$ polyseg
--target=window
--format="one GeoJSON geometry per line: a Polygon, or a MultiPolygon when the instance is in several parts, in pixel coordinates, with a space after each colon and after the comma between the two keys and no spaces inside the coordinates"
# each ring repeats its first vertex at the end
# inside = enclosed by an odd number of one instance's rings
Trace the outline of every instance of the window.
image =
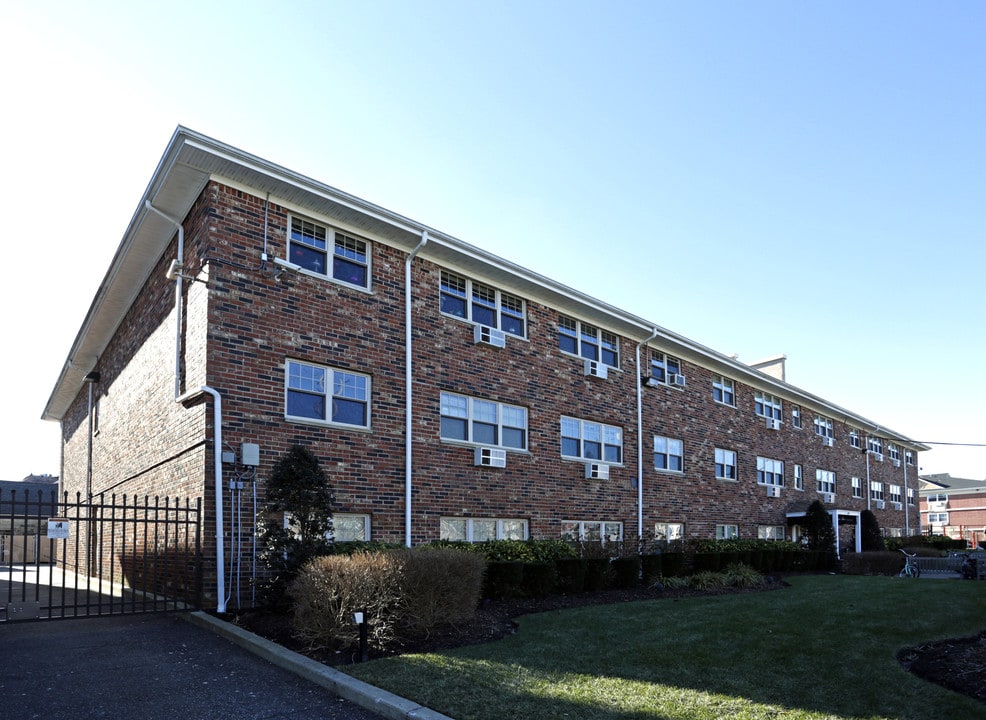
{"type": "Polygon", "coordinates": [[[800,406],[796,405],[792,405],[791,413],[792,415],[792,426],[797,429],[802,429],[800,406]]]}
{"type": "Polygon", "coordinates": [[[302,218],[295,216],[290,219],[290,229],[288,241],[288,260],[307,271],[358,287],[365,288],[369,287],[369,262],[368,243],[355,237],[302,218]],[[329,260],[329,249],[330,241],[332,246],[331,271],[329,260]]]}
{"type": "Polygon", "coordinates": [[[862,447],[860,437],[860,433],[857,429],[851,428],[849,434],[851,447],[859,449],[862,447]]]}
{"type": "Polygon", "coordinates": [[[907,465],[914,466],[914,455],[913,451],[909,450],[905,450],[905,461],[907,465]]]}
{"type": "Polygon", "coordinates": [[[665,548],[670,543],[683,541],[684,535],[684,523],[655,523],[655,540],[660,543],[664,544],[665,548]]]}
{"type": "Polygon", "coordinates": [[[907,503],[910,507],[915,505],[915,494],[913,488],[907,488],[906,492],[907,498],[907,503]]]}
{"type": "Polygon", "coordinates": [[[735,393],[734,384],[732,380],[723,376],[713,375],[713,396],[715,401],[724,404],[731,406],[735,406],[735,393]]]}
{"type": "Polygon", "coordinates": [[[777,541],[785,539],[785,527],[781,525],[774,526],[763,525],[758,526],[757,533],[758,539],[777,541]]]}
{"type": "Polygon", "coordinates": [[[440,539],[444,540],[474,542],[503,539],[516,540],[526,540],[528,536],[528,525],[527,520],[511,519],[474,518],[444,517],[440,519],[440,539]]]}
{"type": "Polygon", "coordinates": [[[332,539],[337,542],[370,541],[370,519],[369,515],[333,513],[333,528],[332,539]]]}
{"type": "Polygon", "coordinates": [[[851,477],[852,498],[863,498],[862,483],[861,478],[857,477],[851,477]]]}
{"type": "Polygon", "coordinates": [[[588,359],[602,362],[610,367],[619,367],[619,344],[618,337],[614,334],[565,316],[560,316],[558,325],[559,337],[559,347],[562,351],[588,359]]]}
{"type": "Polygon", "coordinates": [[[795,464],[794,468],[795,490],[803,491],[804,487],[803,482],[803,472],[801,464],[795,464]]]}
{"type": "Polygon", "coordinates": [[[736,539],[739,537],[738,526],[733,524],[716,524],[716,539],[719,540],[736,539]]]}
{"type": "Polygon", "coordinates": [[[498,446],[523,450],[527,447],[526,439],[527,431],[527,412],[525,408],[444,392],[441,395],[441,410],[440,435],[443,440],[455,440],[484,445],[498,446]]]}
{"type": "Polygon", "coordinates": [[[896,444],[888,443],[888,454],[891,460],[899,464],[900,458],[900,453],[899,448],[896,444]]]}
{"type": "Polygon", "coordinates": [[[769,394],[758,391],[755,394],[755,404],[756,414],[763,417],[780,421],[782,418],[782,405],[781,400],[769,394]]]}
{"type": "Polygon", "coordinates": [[[679,472],[683,472],[683,441],[660,436],[654,436],[654,463],[656,469],[661,470],[679,472]]]}
{"type": "Polygon", "coordinates": [[[902,488],[900,485],[890,484],[889,487],[889,498],[890,502],[900,504],[902,503],[902,488]]]}
{"type": "Polygon", "coordinates": [[[942,513],[929,513],[928,517],[928,521],[930,525],[947,525],[949,520],[949,514],[946,512],[942,513]]]}
{"type": "Polygon", "coordinates": [[[609,463],[622,463],[622,430],[618,427],[566,417],[561,417],[561,453],[563,457],[576,458],[584,460],[599,460],[609,463]]]}
{"type": "Polygon", "coordinates": [[[816,489],[818,493],[834,494],[836,491],[836,478],[834,472],[820,469],[816,469],[816,489]]]}
{"type": "Polygon", "coordinates": [[[824,416],[816,415],[814,420],[815,434],[823,438],[833,438],[833,424],[832,420],[824,416]]]}
{"type": "Polygon", "coordinates": [[[562,521],[562,538],[569,541],[598,542],[604,545],[608,543],[619,543],[623,537],[623,524],[619,522],[595,521],[562,521]]]}
{"type": "Polygon", "coordinates": [[[468,320],[481,325],[501,329],[505,332],[521,337],[526,337],[526,303],[521,298],[505,293],[491,286],[442,270],[441,275],[440,302],[440,311],[444,314],[468,320]]]}
{"type": "Polygon", "coordinates": [[[883,450],[882,439],[873,437],[868,437],[868,450],[872,453],[874,453],[881,456],[877,459],[882,460],[882,452],[883,450]]]}
{"type": "Polygon", "coordinates": [[[717,448],[714,450],[715,456],[715,477],[719,479],[737,480],[736,463],[736,452],[717,448]]]}
{"type": "Polygon", "coordinates": [[[370,378],[360,374],[289,360],[287,364],[286,415],[289,419],[298,419],[367,428],[369,423],[370,378]]]}
{"type": "Polygon", "coordinates": [[[680,360],[669,355],[656,351],[652,353],[651,366],[651,377],[663,383],[672,383],[672,376],[680,376],[684,377],[682,370],[682,365],[680,360]]]}
{"type": "Polygon", "coordinates": [[[874,500],[882,501],[885,499],[883,483],[878,481],[871,481],[870,485],[871,489],[871,498],[874,500]]]}
{"type": "Polygon", "coordinates": [[[773,485],[783,487],[785,483],[784,480],[784,462],[763,457],[757,457],[757,483],[763,485],[773,485]]]}

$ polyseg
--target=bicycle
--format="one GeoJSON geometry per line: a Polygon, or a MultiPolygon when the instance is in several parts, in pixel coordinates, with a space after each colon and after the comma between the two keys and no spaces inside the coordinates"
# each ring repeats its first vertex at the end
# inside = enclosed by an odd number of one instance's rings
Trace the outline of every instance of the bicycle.
{"type": "Polygon", "coordinates": [[[909,554],[901,548],[900,551],[905,557],[905,564],[899,573],[899,577],[909,577],[916,578],[920,577],[921,572],[916,560],[917,554],[909,554]]]}

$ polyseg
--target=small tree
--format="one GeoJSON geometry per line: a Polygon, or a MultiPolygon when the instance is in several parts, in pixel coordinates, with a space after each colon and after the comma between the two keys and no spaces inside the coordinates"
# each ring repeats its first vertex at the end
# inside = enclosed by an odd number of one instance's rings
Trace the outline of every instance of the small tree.
{"type": "Polygon", "coordinates": [[[878,521],[875,515],[871,510],[867,509],[862,511],[860,515],[861,531],[861,545],[862,551],[881,551],[886,549],[884,539],[882,535],[878,521]]]}
{"type": "Polygon", "coordinates": [[[805,517],[805,533],[808,543],[808,549],[815,551],[825,551],[835,553],[836,539],[831,517],[820,500],[815,500],[808,507],[805,517]]]}
{"type": "Polygon", "coordinates": [[[305,563],[317,556],[327,554],[332,530],[332,508],[334,496],[318,460],[307,448],[295,444],[274,466],[266,484],[265,516],[259,524],[259,539],[261,558],[269,576],[262,584],[266,603],[279,604],[289,583],[305,563]]]}

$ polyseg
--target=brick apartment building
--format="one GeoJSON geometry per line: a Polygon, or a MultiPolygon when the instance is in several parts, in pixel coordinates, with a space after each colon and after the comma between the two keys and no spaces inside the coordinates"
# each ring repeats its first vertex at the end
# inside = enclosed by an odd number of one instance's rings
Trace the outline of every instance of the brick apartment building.
{"type": "Polygon", "coordinates": [[[808,503],[823,499],[846,549],[858,547],[859,512],[870,507],[889,534],[919,532],[917,454],[928,447],[785,382],[783,357],[753,367],[436,230],[184,128],[177,129],[144,194],[51,393],[44,417],[62,424],[64,490],[206,498],[206,573],[221,599],[228,563],[248,568],[254,502],[272,465],[293,444],[305,445],[319,457],[336,493],[336,537],[418,543],[442,537],[468,539],[578,536],[599,542],[638,538],[795,538],[808,503]]]}
{"type": "Polygon", "coordinates": [[[921,476],[919,490],[922,527],[929,532],[967,540],[971,548],[982,547],[986,539],[986,481],[952,477],[949,473],[921,476]]]}

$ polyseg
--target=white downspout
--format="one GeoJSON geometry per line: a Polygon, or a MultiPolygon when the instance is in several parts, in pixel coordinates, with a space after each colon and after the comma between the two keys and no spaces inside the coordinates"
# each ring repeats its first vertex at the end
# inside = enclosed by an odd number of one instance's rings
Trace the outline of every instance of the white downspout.
{"type": "MultiPolygon", "coordinates": [[[[220,394],[213,388],[203,385],[198,391],[212,395],[214,402],[213,406],[214,418],[214,473],[216,508],[216,534],[217,588],[217,612],[222,613],[226,612],[225,583],[224,534],[222,492],[222,404],[220,394]]],[[[145,207],[177,226],[178,237],[176,259],[167,277],[176,281],[175,305],[176,325],[174,382],[174,398],[176,402],[183,402],[198,393],[181,394],[181,364],[183,313],[183,276],[181,272],[184,254],[184,236],[182,224],[153,206],[150,200],[145,200],[145,207]]]]}
{"type": "Polygon", "coordinates": [[[412,448],[413,437],[412,370],[412,318],[411,267],[413,259],[427,243],[429,238],[427,230],[423,230],[420,241],[407,257],[405,263],[405,426],[405,546],[412,547],[412,448]]]}
{"type": "Polygon", "coordinates": [[[903,463],[903,490],[904,494],[903,501],[905,520],[904,536],[907,537],[910,535],[909,528],[909,501],[907,481],[907,448],[902,446],[904,454],[903,463]]]}
{"type": "Polygon", "coordinates": [[[636,345],[636,363],[637,375],[636,390],[637,412],[637,498],[638,510],[637,533],[638,541],[643,538],[643,438],[642,411],[642,381],[643,375],[641,367],[641,348],[646,345],[660,333],[656,327],[650,336],[636,345]]]}

